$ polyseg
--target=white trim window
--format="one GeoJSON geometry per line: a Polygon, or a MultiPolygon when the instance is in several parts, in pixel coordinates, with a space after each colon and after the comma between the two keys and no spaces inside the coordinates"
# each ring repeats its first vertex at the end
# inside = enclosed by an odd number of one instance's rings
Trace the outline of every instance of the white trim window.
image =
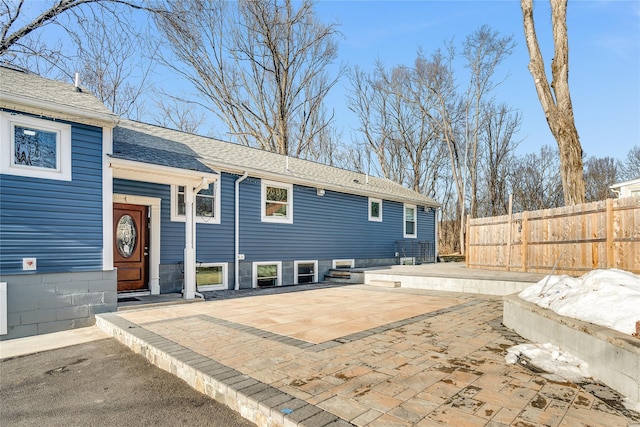
{"type": "Polygon", "coordinates": [[[353,259],[337,259],[332,261],[332,267],[333,269],[346,268],[354,268],[355,260],[353,259]]]}
{"type": "MultiPolygon", "coordinates": [[[[210,184],[208,188],[200,190],[195,198],[196,213],[195,218],[197,223],[203,223],[220,224],[220,179],[210,184]]],[[[171,221],[178,222],[186,222],[185,209],[185,196],[184,192],[186,187],[177,185],[171,185],[171,221]]]]}
{"type": "Polygon", "coordinates": [[[223,290],[227,289],[228,279],[228,263],[202,263],[197,268],[196,277],[197,289],[200,291],[223,290]]]}
{"type": "Polygon", "coordinates": [[[282,265],[281,261],[275,261],[273,262],[253,262],[252,268],[253,288],[261,287],[282,286],[282,265]]]}
{"type": "Polygon", "coordinates": [[[261,180],[261,218],[262,222],[293,223],[293,185],[264,180],[261,180]]]}
{"type": "Polygon", "coordinates": [[[417,238],[417,206],[413,205],[404,204],[403,215],[404,219],[403,224],[403,230],[404,238],[417,238]]]}
{"type": "Polygon", "coordinates": [[[382,222],[382,200],[377,198],[373,198],[369,197],[368,200],[368,220],[371,221],[382,222]]]}
{"type": "Polygon", "coordinates": [[[71,181],[72,177],[71,150],[71,126],[67,124],[20,115],[13,115],[2,112],[0,118],[0,150],[2,154],[0,162],[0,173],[5,174],[55,180],[71,181]]]}
{"type": "Polygon", "coordinates": [[[318,282],[318,275],[317,271],[318,267],[318,263],[317,260],[310,260],[306,261],[294,261],[294,284],[314,283],[318,282]]]}

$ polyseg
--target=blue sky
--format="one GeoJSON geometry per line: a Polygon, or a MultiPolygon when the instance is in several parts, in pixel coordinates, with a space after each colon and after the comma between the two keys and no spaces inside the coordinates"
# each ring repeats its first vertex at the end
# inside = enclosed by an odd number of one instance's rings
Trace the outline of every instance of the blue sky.
{"type": "MultiPolygon", "coordinates": [[[[524,115],[519,137],[523,140],[518,149],[519,154],[537,151],[543,144],[556,145],[548,128],[527,67],[529,60],[523,32],[520,2],[515,0],[503,1],[364,1],[320,0],[316,9],[322,22],[338,22],[344,38],[339,45],[339,61],[351,67],[356,65],[366,70],[372,69],[378,57],[388,66],[411,64],[419,47],[429,54],[453,38],[455,43],[460,44],[467,35],[485,23],[503,35],[513,35],[517,45],[512,55],[497,72],[496,78],[509,77],[496,92],[496,99],[520,111],[524,115]]],[[[631,147],[640,144],[640,1],[573,1],[569,0],[568,9],[569,53],[569,81],[576,122],[584,152],[589,156],[624,158],[631,147]]],[[[327,100],[328,107],[335,109],[337,127],[342,130],[343,139],[351,140],[358,121],[345,105],[348,82],[345,77],[334,89],[327,100]]],[[[535,2],[536,28],[547,67],[552,57],[553,49],[550,26],[550,7],[547,1],[535,2]]]]}

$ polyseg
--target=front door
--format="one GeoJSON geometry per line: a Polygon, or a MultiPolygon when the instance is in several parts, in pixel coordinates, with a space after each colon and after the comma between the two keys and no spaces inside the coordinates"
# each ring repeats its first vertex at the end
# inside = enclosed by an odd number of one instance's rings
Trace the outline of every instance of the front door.
{"type": "Polygon", "coordinates": [[[148,290],[148,206],[125,204],[114,204],[113,220],[114,228],[114,265],[117,269],[118,292],[148,290]]]}

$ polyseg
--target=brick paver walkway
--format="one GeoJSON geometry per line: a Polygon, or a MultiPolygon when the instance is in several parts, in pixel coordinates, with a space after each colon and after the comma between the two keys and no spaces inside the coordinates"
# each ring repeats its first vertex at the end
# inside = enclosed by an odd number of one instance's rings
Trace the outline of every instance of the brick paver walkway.
{"type": "MultiPolygon", "coordinates": [[[[501,326],[502,306],[500,297],[400,289],[383,289],[358,285],[141,310],[105,315],[105,319],[137,326],[150,338],[148,345],[165,344],[166,351],[185,356],[196,367],[208,367],[220,382],[227,381],[225,391],[254,397],[257,407],[268,414],[260,404],[263,399],[273,412],[284,413],[284,425],[319,425],[392,426],[628,426],[640,422],[640,414],[624,409],[614,392],[594,382],[579,385],[550,381],[519,365],[509,365],[504,362],[505,349],[524,341],[501,326]]],[[[278,426],[277,418],[257,418],[252,421],[278,426]]],[[[223,400],[229,398],[212,392],[213,397],[223,400]]]]}

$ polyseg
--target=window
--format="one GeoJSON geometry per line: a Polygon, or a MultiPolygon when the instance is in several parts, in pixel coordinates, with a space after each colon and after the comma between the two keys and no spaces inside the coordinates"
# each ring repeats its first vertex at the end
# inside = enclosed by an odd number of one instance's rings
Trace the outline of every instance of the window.
{"type": "Polygon", "coordinates": [[[19,115],[14,115],[2,113],[0,117],[0,136],[2,156],[0,162],[0,173],[14,175],[56,180],[71,181],[72,172],[71,157],[71,125],[19,115]]]}
{"type": "Polygon", "coordinates": [[[285,184],[262,180],[261,189],[261,218],[263,222],[293,223],[293,202],[292,198],[293,188],[292,184],[285,184]]]}
{"type": "Polygon", "coordinates": [[[253,262],[253,288],[262,287],[281,286],[281,262],[253,262]]]}
{"type": "Polygon", "coordinates": [[[202,263],[197,269],[196,278],[197,288],[204,291],[213,290],[218,290],[227,289],[227,272],[228,270],[227,263],[202,263]]]}
{"type": "Polygon", "coordinates": [[[382,222],[382,199],[370,198],[368,200],[369,206],[368,213],[368,217],[369,221],[375,221],[382,222]]]}
{"type": "MultiPolygon", "coordinates": [[[[196,222],[203,223],[207,223],[220,224],[220,179],[213,183],[209,184],[209,187],[200,191],[196,196],[195,200],[196,214],[196,222]]],[[[174,221],[184,222],[186,220],[185,211],[185,186],[172,186],[171,203],[171,220],[174,221]]]]}
{"type": "Polygon", "coordinates": [[[354,259],[344,259],[340,260],[333,260],[332,264],[332,268],[334,269],[345,268],[354,268],[354,259]]]}
{"type": "Polygon", "coordinates": [[[408,205],[404,204],[404,238],[417,238],[417,224],[416,220],[417,214],[416,205],[408,205]]]}
{"type": "Polygon", "coordinates": [[[318,281],[317,268],[317,261],[294,261],[295,279],[295,284],[314,283],[318,281]]]}

